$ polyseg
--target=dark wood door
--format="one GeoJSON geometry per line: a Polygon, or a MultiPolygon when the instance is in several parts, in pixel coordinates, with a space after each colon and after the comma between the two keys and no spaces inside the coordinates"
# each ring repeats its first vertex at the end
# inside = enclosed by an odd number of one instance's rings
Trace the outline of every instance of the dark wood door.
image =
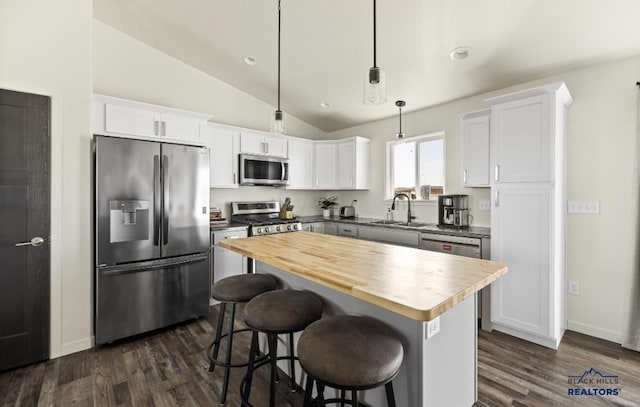
{"type": "Polygon", "coordinates": [[[50,228],[50,97],[4,90],[0,90],[0,371],[49,358],[50,326],[50,248],[49,244],[50,228]],[[18,245],[39,237],[44,242],[32,244],[18,245]]]}

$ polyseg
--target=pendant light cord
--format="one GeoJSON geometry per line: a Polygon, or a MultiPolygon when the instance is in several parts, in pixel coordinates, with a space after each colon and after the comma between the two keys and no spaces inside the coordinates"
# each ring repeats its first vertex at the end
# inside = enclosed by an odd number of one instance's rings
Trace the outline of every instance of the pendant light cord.
{"type": "Polygon", "coordinates": [[[399,134],[402,134],[402,107],[399,107],[399,125],[400,129],[399,134]]]}
{"type": "Polygon", "coordinates": [[[280,111],[280,64],[281,56],[280,58],[281,50],[281,38],[280,40],[281,34],[281,0],[278,0],[278,74],[277,87],[278,85],[277,98],[278,98],[277,103],[278,105],[277,110],[280,111]]]}
{"type": "Polygon", "coordinates": [[[376,60],[376,8],[376,0],[373,0],[373,68],[377,67],[376,60]]]}

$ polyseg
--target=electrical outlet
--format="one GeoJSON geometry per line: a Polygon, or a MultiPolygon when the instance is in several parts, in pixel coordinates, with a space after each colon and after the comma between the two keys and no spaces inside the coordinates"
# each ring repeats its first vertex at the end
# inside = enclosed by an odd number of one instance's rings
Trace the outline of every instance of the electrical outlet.
{"type": "Polygon", "coordinates": [[[578,281],[570,280],[569,282],[569,286],[568,290],[570,294],[575,295],[579,295],[579,283],[578,281]]]}
{"type": "Polygon", "coordinates": [[[599,201],[568,201],[568,212],[574,214],[599,214],[600,212],[599,201]]]}
{"type": "Polygon", "coordinates": [[[478,206],[480,211],[489,211],[490,209],[490,200],[479,200],[478,206]]]}
{"type": "Polygon", "coordinates": [[[437,334],[440,330],[440,318],[439,316],[434,319],[429,321],[427,321],[426,332],[426,338],[424,339],[428,339],[432,337],[437,334]]]}

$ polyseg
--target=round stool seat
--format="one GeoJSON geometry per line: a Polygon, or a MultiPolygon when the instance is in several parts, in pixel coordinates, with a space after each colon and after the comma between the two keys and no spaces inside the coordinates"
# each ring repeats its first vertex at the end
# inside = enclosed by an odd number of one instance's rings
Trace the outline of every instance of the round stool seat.
{"type": "Polygon", "coordinates": [[[313,322],[321,318],[324,306],[320,298],[311,292],[291,289],[278,290],[266,292],[255,297],[245,305],[244,314],[245,323],[254,330],[265,332],[283,333],[296,332],[304,329],[313,322]]]}
{"type": "Polygon", "coordinates": [[[308,326],[301,335],[298,344],[298,352],[299,360],[304,370],[316,379],[337,388],[364,389],[377,387],[392,380],[399,370],[403,359],[403,347],[396,334],[384,324],[370,317],[342,315],[323,318],[308,326]]]}
{"type": "Polygon", "coordinates": [[[243,274],[225,278],[215,283],[212,289],[212,297],[218,301],[229,302],[246,302],[258,295],[267,291],[271,291],[276,289],[276,281],[273,276],[266,274],[243,274]]]}

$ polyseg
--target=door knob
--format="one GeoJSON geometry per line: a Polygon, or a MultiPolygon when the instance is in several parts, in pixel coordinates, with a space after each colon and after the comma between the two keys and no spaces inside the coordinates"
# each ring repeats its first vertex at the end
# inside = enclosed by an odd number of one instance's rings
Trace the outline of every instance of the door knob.
{"type": "Polygon", "coordinates": [[[28,242],[24,242],[15,244],[16,247],[22,246],[26,246],[30,245],[32,246],[36,246],[36,247],[41,245],[44,243],[44,239],[41,237],[34,237],[28,242]]]}

